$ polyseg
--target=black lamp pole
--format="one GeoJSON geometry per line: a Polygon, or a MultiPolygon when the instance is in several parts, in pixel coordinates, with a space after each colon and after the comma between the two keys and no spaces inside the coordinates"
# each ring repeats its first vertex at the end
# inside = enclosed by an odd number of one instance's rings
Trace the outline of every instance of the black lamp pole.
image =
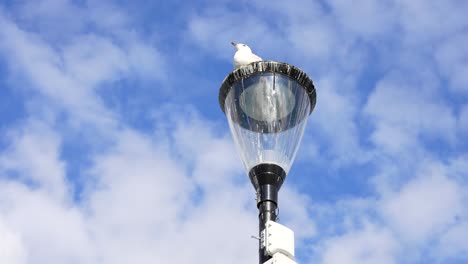
{"type": "Polygon", "coordinates": [[[278,193],[286,176],[285,172],[279,165],[265,163],[264,164],[260,164],[251,169],[249,173],[249,177],[257,193],[257,205],[259,212],[259,235],[260,239],[259,243],[259,259],[260,263],[264,263],[271,258],[266,251],[266,248],[263,244],[265,234],[262,233],[268,220],[276,221],[277,217],[278,201],[278,193]]]}

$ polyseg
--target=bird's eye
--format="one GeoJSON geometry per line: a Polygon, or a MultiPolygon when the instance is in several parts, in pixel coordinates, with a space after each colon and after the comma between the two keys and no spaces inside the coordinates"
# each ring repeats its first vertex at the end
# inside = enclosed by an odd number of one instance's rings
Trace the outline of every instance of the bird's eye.
{"type": "Polygon", "coordinates": [[[244,47],[247,45],[243,44],[244,47]]]}

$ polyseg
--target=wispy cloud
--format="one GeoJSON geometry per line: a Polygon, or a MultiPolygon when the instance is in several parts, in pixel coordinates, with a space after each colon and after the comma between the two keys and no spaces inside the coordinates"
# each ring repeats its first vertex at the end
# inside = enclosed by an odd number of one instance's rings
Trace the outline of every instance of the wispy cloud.
{"type": "Polygon", "coordinates": [[[311,116],[297,162],[280,193],[280,220],[296,232],[299,263],[464,263],[468,258],[466,247],[468,234],[467,149],[466,134],[468,130],[466,31],[465,4],[458,1],[362,1],[351,4],[342,0],[253,3],[249,1],[183,4],[176,10],[153,3],[96,2],[55,0],[2,3],[0,10],[0,74],[7,101],[13,98],[21,104],[0,112],[0,263],[188,263],[255,263],[257,241],[250,238],[257,230],[254,192],[242,168],[217,101],[218,84],[232,67],[230,41],[246,42],[263,58],[291,62],[309,73],[317,86],[317,106],[311,116]]]}

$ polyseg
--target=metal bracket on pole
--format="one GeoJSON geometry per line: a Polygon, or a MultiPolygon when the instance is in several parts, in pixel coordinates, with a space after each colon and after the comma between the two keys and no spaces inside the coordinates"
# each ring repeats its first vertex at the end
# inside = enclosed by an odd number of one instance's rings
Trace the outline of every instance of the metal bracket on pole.
{"type": "Polygon", "coordinates": [[[264,232],[265,232],[264,237],[265,242],[264,243],[267,253],[271,256],[277,253],[281,253],[287,256],[292,259],[294,259],[295,251],[294,246],[294,232],[290,229],[285,226],[273,221],[267,221],[264,232]]]}
{"type": "Polygon", "coordinates": [[[266,249],[266,251],[272,258],[262,264],[296,264],[294,257],[295,253],[294,246],[294,232],[290,229],[280,224],[273,221],[266,221],[265,228],[262,232],[262,244],[266,249]]]}

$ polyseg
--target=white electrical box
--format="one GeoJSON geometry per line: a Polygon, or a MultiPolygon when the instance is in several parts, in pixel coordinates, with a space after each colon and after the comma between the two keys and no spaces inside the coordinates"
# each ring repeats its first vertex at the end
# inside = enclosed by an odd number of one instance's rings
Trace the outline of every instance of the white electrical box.
{"type": "Polygon", "coordinates": [[[267,221],[264,236],[264,243],[267,252],[270,256],[274,256],[277,252],[285,255],[291,259],[294,259],[295,252],[294,251],[294,232],[290,229],[280,224],[273,221],[267,221]]]}
{"type": "Polygon", "coordinates": [[[262,263],[265,264],[297,264],[294,260],[285,255],[280,253],[277,253],[273,255],[271,259],[266,262],[262,263]]]}

